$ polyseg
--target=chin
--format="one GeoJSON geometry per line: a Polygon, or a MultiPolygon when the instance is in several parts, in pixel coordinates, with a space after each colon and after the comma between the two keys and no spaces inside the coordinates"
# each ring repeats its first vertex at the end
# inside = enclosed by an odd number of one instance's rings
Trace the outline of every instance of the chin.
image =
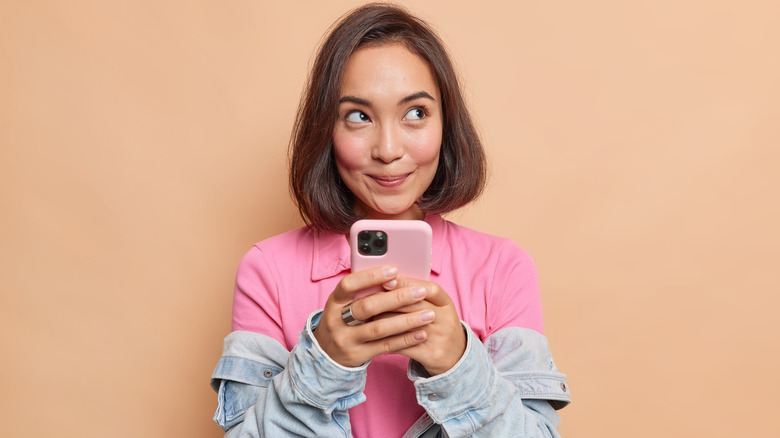
{"type": "Polygon", "coordinates": [[[381,208],[382,207],[371,208],[373,214],[391,219],[397,218],[399,216],[409,215],[418,216],[418,211],[414,208],[416,204],[412,203],[407,205],[393,207],[389,207],[381,208]]]}

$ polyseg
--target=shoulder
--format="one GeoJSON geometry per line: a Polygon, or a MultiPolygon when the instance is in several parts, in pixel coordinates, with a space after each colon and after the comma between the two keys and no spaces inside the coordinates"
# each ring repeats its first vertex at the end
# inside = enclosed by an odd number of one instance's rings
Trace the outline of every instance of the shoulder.
{"type": "Polygon", "coordinates": [[[311,244],[318,234],[311,226],[303,226],[265,239],[254,244],[252,247],[264,252],[271,251],[275,252],[289,250],[298,246],[303,243],[311,244]]]}
{"type": "Polygon", "coordinates": [[[310,226],[304,226],[267,238],[256,243],[246,252],[241,261],[240,267],[246,267],[270,264],[287,263],[291,263],[300,260],[301,258],[311,254],[312,250],[313,240],[316,239],[317,234],[310,226]]]}
{"type": "Polygon", "coordinates": [[[478,255],[492,258],[494,257],[509,262],[528,264],[533,265],[533,261],[530,255],[516,243],[512,239],[483,232],[442,219],[442,226],[444,230],[442,234],[445,238],[444,245],[462,248],[467,248],[472,257],[478,255]]]}

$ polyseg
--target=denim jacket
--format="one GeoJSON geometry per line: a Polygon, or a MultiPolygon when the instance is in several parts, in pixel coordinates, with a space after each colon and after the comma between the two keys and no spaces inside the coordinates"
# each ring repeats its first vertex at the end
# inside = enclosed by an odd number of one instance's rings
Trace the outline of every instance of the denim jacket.
{"type": "MultiPolygon", "coordinates": [[[[556,430],[561,421],[555,411],[571,402],[565,375],[556,370],[545,337],[533,330],[513,327],[499,330],[482,343],[464,322],[467,337],[466,351],[458,363],[446,373],[431,378],[419,363],[409,360],[408,376],[415,386],[418,402],[427,412],[406,432],[405,437],[560,437],[556,430]]],[[[296,346],[289,352],[274,339],[258,333],[237,331],[229,334],[224,341],[223,354],[212,376],[211,385],[218,394],[218,406],[214,419],[226,432],[226,437],[275,437],[300,436],[351,437],[348,409],[363,402],[367,363],[355,369],[341,366],[327,356],[314,339],[313,331],[321,314],[319,310],[310,316],[296,346]]]]}

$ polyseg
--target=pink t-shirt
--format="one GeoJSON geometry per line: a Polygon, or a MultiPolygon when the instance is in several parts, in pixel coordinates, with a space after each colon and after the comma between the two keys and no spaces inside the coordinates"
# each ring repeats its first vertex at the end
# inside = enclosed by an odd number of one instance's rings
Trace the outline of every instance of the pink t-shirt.
{"type": "MultiPolygon", "coordinates": [[[[350,272],[350,253],[347,238],[341,234],[320,232],[310,227],[302,227],[267,239],[254,245],[244,257],[238,267],[233,307],[232,329],[258,332],[276,339],[288,350],[293,349],[310,313],[322,307],[340,279],[350,272]]],[[[451,297],[460,316],[483,341],[495,331],[508,327],[526,327],[542,332],[542,317],[537,274],[531,257],[510,240],[481,233],[445,220],[440,215],[425,217],[433,232],[431,281],[438,283],[451,297]]],[[[354,437],[367,437],[381,430],[384,436],[400,436],[425,412],[417,403],[413,383],[406,377],[408,358],[400,355],[388,354],[373,359],[369,365],[365,393],[367,401],[349,411],[354,437]]]]}

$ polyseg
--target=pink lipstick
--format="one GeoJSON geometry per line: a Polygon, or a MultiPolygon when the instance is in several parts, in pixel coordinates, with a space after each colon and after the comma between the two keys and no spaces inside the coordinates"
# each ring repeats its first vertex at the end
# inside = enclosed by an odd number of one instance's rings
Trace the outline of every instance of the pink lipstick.
{"type": "Polygon", "coordinates": [[[401,185],[407,178],[410,174],[405,174],[403,175],[398,175],[378,176],[370,175],[373,180],[378,184],[384,187],[395,187],[401,185]]]}

